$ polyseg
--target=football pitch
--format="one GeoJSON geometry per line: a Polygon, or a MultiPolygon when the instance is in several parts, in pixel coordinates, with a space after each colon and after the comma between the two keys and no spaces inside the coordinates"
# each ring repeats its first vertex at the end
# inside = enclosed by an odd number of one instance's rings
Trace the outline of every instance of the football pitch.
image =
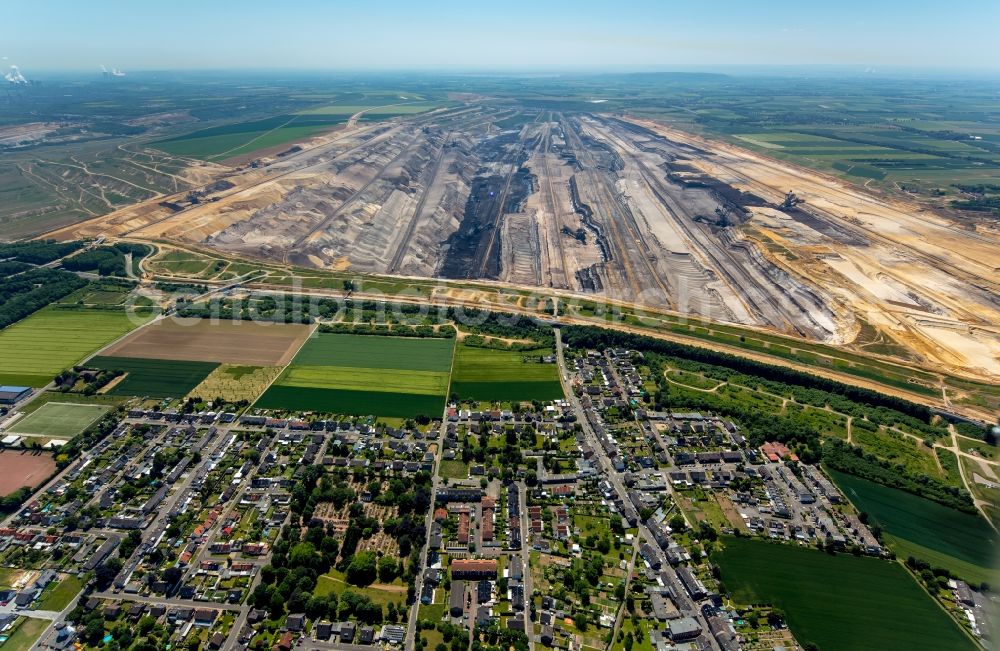
{"type": "Polygon", "coordinates": [[[21,434],[68,439],[81,433],[111,409],[107,405],[87,405],[67,403],[49,402],[27,416],[12,427],[12,431],[21,434]]]}

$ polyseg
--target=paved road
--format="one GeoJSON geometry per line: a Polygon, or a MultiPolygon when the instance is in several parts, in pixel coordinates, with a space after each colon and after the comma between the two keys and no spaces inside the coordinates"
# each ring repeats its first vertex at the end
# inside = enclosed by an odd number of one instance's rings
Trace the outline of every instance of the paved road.
{"type": "Polygon", "coordinates": [[[404,649],[411,649],[415,648],[416,626],[420,603],[420,597],[423,584],[423,573],[427,556],[435,506],[434,502],[439,482],[438,471],[442,453],[443,444],[447,430],[447,418],[443,418],[436,450],[432,477],[431,498],[431,504],[425,517],[425,542],[421,550],[418,574],[415,579],[415,597],[414,602],[411,606],[407,624],[407,630],[404,642],[404,649]]]}
{"type": "MultiPolygon", "coordinates": [[[[245,603],[240,607],[240,612],[235,621],[224,644],[220,651],[233,651],[243,645],[239,645],[239,636],[246,624],[251,607],[245,603]]],[[[246,592],[247,600],[261,582],[261,573],[259,569],[254,575],[246,592]]],[[[238,503],[246,489],[256,474],[259,467],[258,465],[245,480],[242,490],[234,498],[234,504],[238,503]]],[[[322,459],[332,437],[327,436],[316,459],[322,459]]],[[[261,565],[270,564],[273,551],[269,548],[268,552],[261,560],[261,565]]],[[[289,522],[291,515],[290,512],[281,527],[289,522]]]]}
{"type": "MultiPolygon", "coordinates": [[[[581,404],[571,389],[569,380],[570,376],[565,363],[564,349],[561,337],[561,331],[556,327],[555,332],[557,363],[564,391],[569,397],[577,417],[583,428],[586,439],[595,452],[595,457],[602,475],[607,478],[623,501],[628,501],[628,494],[619,474],[615,472],[607,455],[597,438],[586,417],[581,404]]],[[[659,549],[650,531],[641,521],[638,527],[638,536],[634,540],[632,562],[629,567],[630,576],[637,560],[636,552],[642,541],[649,541],[655,549],[659,549]]],[[[708,631],[707,622],[698,608],[694,610],[683,613],[695,618],[704,631],[708,631]]],[[[708,635],[711,649],[719,649],[718,645],[713,636],[708,635]]],[[[673,572],[672,568],[664,571],[673,572]]]]}
{"type": "MultiPolygon", "coordinates": [[[[310,639],[306,639],[299,648],[307,650],[336,651],[375,651],[381,647],[366,645],[360,645],[310,639]]],[[[413,647],[406,646],[405,649],[412,649],[413,647]]]]}
{"type": "Polygon", "coordinates": [[[83,595],[82,589],[56,617],[52,618],[49,624],[39,637],[32,649],[44,649],[50,646],[49,642],[55,643],[55,631],[54,624],[60,621],[64,621],[66,616],[75,609],[79,601],[83,595]]]}
{"type": "Polygon", "coordinates": [[[154,518],[142,532],[142,542],[125,562],[123,566],[131,569],[120,574],[119,577],[128,580],[140,560],[145,545],[153,542],[161,535],[166,528],[169,515],[186,495],[191,485],[201,469],[206,467],[213,462],[212,455],[229,436],[229,432],[237,423],[219,426],[213,439],[202,453],[202,461],[187,468],[185,476],[173,484],[172,494],[160,505],[154,518]]]}
{"type": "Polygon", "coordinates": [[[157,605],[187,608],[233,611],[239,611],[241,607],[239,604],[234,604],[173,598],[152,597],[132,594],[121,594],[104,591],[92,593],[92,596],[105,599],[123,601],[127,601],[157,605]]]}
{"type": "Polygon", "coordinates": [[[618,473],[614,471],[610,461],[585,415],[583,407],[579,399],[573,391],[570,382],[570,373],[566,365],[560,329],[555,327],[555,333],[557,366],[564,393],[570,401],[577,418],[577,422],[581,424],[587,442],[594,449],[600,472],[612,485],[623,501],[628,501],[627,490],[618,473]]]}
{"type": "Polygon", "coordinates": [[[520,505],[521,547],[517,554],[520,558],[523,576],[524,596],[524,608],[523,615],[525,626],[525,631],[528,637],[529,648],[534,650],[534,639],[532,623],[530,615],[533,592],[532,579],[530,569],[530,554],[528,545],[529,535],[529,527],[527,507],[527,490],[523,481],[517,483],[520,505]]]}

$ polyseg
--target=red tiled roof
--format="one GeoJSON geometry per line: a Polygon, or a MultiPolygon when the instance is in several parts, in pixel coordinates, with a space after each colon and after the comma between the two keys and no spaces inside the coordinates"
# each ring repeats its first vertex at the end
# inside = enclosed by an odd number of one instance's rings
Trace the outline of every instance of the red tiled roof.
{"type": "Polygon", "coordinates": [[[497,568],[497,561],[490,559],[457,559],[452,561],[451,566],[452,572],[471,572],[475,573],[484,572],[495,572],[497,568]]]}

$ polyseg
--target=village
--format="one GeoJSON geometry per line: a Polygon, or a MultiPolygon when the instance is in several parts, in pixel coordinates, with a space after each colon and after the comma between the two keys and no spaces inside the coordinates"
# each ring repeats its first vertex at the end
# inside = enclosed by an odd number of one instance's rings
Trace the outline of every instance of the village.
{"type": "MultiPolygon", "coordinates": [[[[36,569],[3,595],[0,623],[25,615],[51,622],[38,642],[45,649],[104,644],[117,629],[136,627],[192,648],[354,649],[376,646],[408,649],[439,645],[458,650],[491,638],[535,647],[628,649],[638,642],[656,650],[733,649],[795,644],[783,619],[728,600],[710,556],[721,536],[748,536],[840,553],[881,557],[889,552],[825,474],[776,440],[754,447],[736,422],[712,414],[648,409],[651,380],[642,353],[624,348],[570,349],[559,346],[564,399],[536,403],[451,402],[440,419],[389,425],[372,418],[322,418],[313,414],[263,410],[185,412],[177,409],[129,408],[118,424],[5,520],[0,531],[0,563],[36,569]],[[311,578],[312,592],[275,605],[281,573],[293,570],[302,535],[319,549],[357,544],[353,558],[371,554],[374,574],[360,581],[352,577],[354,562],[311,578]],[[76,590],[57,612],[44,609],[51,585],[76,585],[76,590]]],[[[955,597],[974,618],[988,607],[981,594],[955,581],[955,597]]]]}

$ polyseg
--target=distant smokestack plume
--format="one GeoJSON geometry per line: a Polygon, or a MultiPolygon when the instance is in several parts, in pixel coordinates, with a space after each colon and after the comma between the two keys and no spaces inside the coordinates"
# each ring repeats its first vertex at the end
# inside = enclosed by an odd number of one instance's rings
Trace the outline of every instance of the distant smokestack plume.
{"type": "Polygon", "coordinates": [[[14,84],[27,84],[28,82],[26,78],[22,74],[17,65],[11,65],[9,71],[3,76],[7,81],[14,84]]]}

